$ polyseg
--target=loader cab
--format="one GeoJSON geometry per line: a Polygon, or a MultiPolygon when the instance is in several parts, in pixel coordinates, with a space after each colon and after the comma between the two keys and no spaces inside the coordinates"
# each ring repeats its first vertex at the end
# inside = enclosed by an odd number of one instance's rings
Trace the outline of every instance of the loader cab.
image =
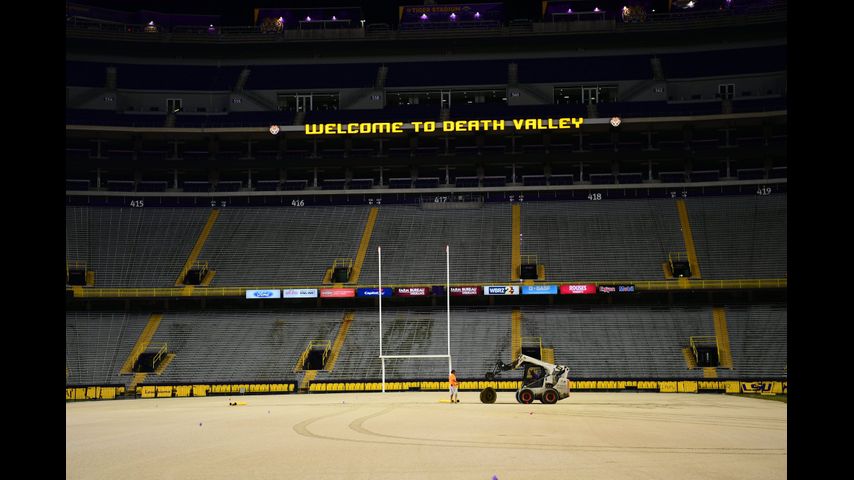
{"type": "Polygon", "coordinates": [[[546,373],[545,369],[541,366],[529,364],[525,364],[525,367],[523,375],[523,385],[529,388],[533,388],[542,387],[545,379],[546,373]]]}

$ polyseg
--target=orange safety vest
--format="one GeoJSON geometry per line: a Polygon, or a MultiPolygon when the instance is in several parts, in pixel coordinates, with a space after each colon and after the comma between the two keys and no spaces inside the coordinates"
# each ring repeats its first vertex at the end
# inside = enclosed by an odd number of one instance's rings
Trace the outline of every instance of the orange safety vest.
{"type": "Polygon", "coordinates": [[[449,380],[450,386],[457,386],[458,384],[455,374],[451,373],[450,375],[449,373],[449,380]]]}

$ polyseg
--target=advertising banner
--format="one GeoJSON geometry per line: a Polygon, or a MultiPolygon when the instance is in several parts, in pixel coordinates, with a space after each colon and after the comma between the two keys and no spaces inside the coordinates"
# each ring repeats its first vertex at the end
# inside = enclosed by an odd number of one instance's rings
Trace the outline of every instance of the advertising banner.
{"type": "Polygon", "coordinates": [[[284,289],[282,292],[282,298],[318,298],[318,289],[284,289]]]}
{"type": "Polygon", "coordinates": [[[532,286],[522,286],[521,291],[521,295],[542,294],[558,294],[558,289],[557,285],[536,285],[532,286]]]}
{"type": "Polygon", "coordinates": [[[520,286],[510,285],[508,286],[484,286],[483,295],[519,295],[520,290],[520,286]]]}
{"type": "Polygon", "coordinates": [[[614,293],[633,293],[636,291],[634,285],[600,285],[596,288],[598,292],[607,294],[614,293]]]}
{"type": "Polygon", "coordinates": [[[413,297],[416,296],[429,296],[431,292],[430,287],[408,287],[406,288],[396,288],[394,292],[395,296],[413,297]]]}
{"type": "Polygon", "coordinates": [[[596,284],[568,284],[566,285],[561,285],[559,289],[560,294],[596,294],[596,284]]]}
{"type": "Polygon", "coordinates": [[[450,287],[450,296],[475,296],[481,294],[481,286],[458,286],[456,287],[450,287]]]}
{"type": "Polygon", "coordinates": [[[276,299],[281,298],[281,291],[277,289],[272,290],[246,290],[246,299],[276,299]]]}
{"type": "Polygon", "coordinates": [[[355,297],[355,288],[325,288],[320,290],[320,298],[340,298],[355,297]]]}
{"type": "MultiPolygon", "coordinates": [[[[378,289],[376,288],[358,288],[356,291],[356,297],[374,297],[379,296],[378,289]]],[[[382,290],[382,297],[388,297],[392,296],[392,288],[384,287],[382,290]]]]}

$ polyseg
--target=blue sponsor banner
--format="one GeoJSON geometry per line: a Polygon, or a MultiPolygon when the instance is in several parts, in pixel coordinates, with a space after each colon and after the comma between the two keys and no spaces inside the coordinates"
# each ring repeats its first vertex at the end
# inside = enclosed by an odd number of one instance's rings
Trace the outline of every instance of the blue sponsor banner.
{"type": "Polygon", "coordinates": [[[533,286],[522,286],[521,294],[525,295],[538,294],[558,294],[558,285],[535,285],[533,286]]]}
{"type": "Polygon", "coordinates": [[[281,291],[277,289],[273,289],[269,290],[246,290],[246,299],[277,299],[281,298],[281,291]]]}
{"type": "MultiPolygon", "coordinates": [[[[358,288],[356,291],[356,297],[369,297],[378,296],[378,288],[358,288]]],[[[392,296],[392,288],[383,287],[382,296],[387,297],[392,296]]]]}

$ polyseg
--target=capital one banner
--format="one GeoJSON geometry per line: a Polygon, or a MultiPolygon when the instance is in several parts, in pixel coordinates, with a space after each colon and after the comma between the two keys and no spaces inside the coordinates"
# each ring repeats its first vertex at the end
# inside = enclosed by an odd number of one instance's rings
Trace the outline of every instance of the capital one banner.
{"type": "Polygon", "coordinates": [[[325,288],[320,290],[320,298],[340,298],[355,297],[355,288],[325,288]]]}
{"type": "Polygon", "coordinates": [[[561,294],[596,294],[596,284],[568,284],[566,285],[561,285],[559,290],[561,294]]]}
{"type": "MultiPolygon", "coordinates": [[[[358,288],[356,291],[356,297],[364,297],[379,296],[379,292],[377,288],[358,288]]],[[[382,297],[388,297],[392,296],[392,288],[384,287],[382,290],[382,297]]]]}
{"type": "Polygon", "coordinates": [[[510,285],[508,286],[484,286],[483,295],[520,295],[520,287],[515,285],[510,285]]]}

